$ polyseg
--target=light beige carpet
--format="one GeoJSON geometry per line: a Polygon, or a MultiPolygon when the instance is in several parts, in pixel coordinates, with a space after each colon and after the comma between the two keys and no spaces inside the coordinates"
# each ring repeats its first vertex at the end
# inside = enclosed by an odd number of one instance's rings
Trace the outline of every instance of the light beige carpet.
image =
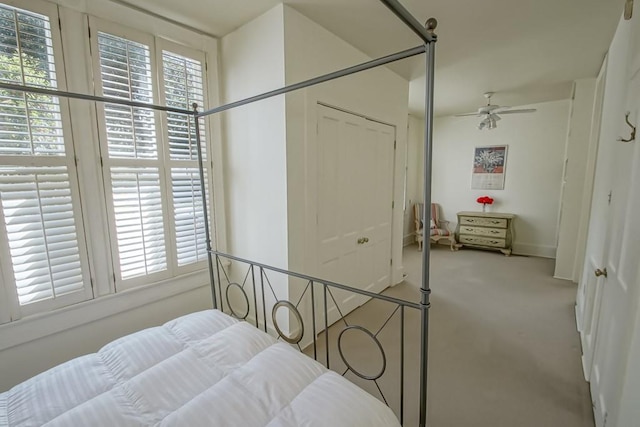
{"type": "MultiPolygon", "coordinates": [[[[441,246],[433,246],[429,370],[428,422],[431,427],[459,426],[578,427],[593,427],[589,388],[582,375],[579,337],[575,328],[574,305],[576,286],[570,282],[553,279],[553,260],[518,256],[506,257],[499,253],[464,249],[454,253],[441,246]]],[[[419,312],[407,308],[405,326],[405,426],[417,425],[418,395],[419,312]]],[[[397,312],[378,336],[385,349],[386,371],[377,383],[394,410],[399,414],[399,313],[397,312]]],[[[343,350],[348,362],[365,374],[373,375],[382,367],[382,358],[374,343],[361,332],[350,330],[343,336],[343,350]]],[[[408,246],[404,253],[405,281],[384,293],[418,302],[422,260],[416,246],[408,246]]],[[[347,316],[348,324],[362,325],[375,333],[396,307],[386,302],[371,301],[347,316]]],[[[344,367],[335,344],[330,344],[331,368],[343,373],[344,367]]],[[[376,384],[360,380],[349,372],[345,376],[380,397],[376,384]]],[[[339,322],[330,328],[330,343],[335,343],[338,335],[345,325],[339,322]]],[[[318,350],[324,356],[324,349],[321,344],[318,350]]]]}

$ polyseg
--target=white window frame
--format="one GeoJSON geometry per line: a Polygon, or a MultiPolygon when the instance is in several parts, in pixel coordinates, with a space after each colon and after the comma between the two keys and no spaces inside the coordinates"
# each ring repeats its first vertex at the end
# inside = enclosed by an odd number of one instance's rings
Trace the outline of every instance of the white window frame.
{"type": "MultiPolygon", "coordinates": [[[[4,165],[27,166],[42,166],[51,165],[66,166],[72,195],[73,210],[83,282],[83,290],[57,297],[23,305],[19,304],[8,243],[5,233],[0,233],[0,270],[3,286],[0,302],[0,323],[14,321],[33,314],[54,310],[93,298],[93,294],[87,250],[78,179],[78,175],[68,99],[60,97],[59,102],[65,148],[65,156],[43,158],[41,163],[36,157],[0,156],[0,164],[4,165]]],[[[62,39],[60,30],[58,9],[56,5],[39,0],[2,0],[6,5],[49,17],[56,71],[57,89],[63,91],[67,90],[66,79],[67,78],[62,46],[62,39]]]]}
{"type": "MultiPolygon", "coordinates": [[[[116,292],[155,282],[172,277],[172,270],[169,257],[172,252],[171,247],[167,197],[162,197],[161,201],[163,216],[165,248],[168,269],[146,275],[123,280],[120,267],[112,189],[111,172],[111,167],[149,167],[158,168],[161,192],[167,189],[166,175],[163,171],[164,165],[164,148],[161,135],[160,116],[159,112],[154,112],[154,119],[157,144],[157,159],[110,159],[106,128],[105,104],[101,102],[96,105],[97,111],[98,130],[104,187],[108,217],[111,250],[116,292]]],[[[146,45],[149,49],[152,79],[155,73],[153,68],[157,63],[154,36],[141,32],[91,16],[89,18],[91,51],[93,56],[90,60],[93,71],[94,90],[96,95],[103,96],[98,43],[98,32],[106,33],[146,45]]],[[[159,97],[157,84],[152,84],[153,103],[158,104],[159,97]]]]}
{"type": "MultiPolygon", "coordinates": [[[[203,89],[204,105],[198,105],[198,111],[204,111],[208,106],[208,99],[209,89],[208,85],[206,53],[177,44],[157,36],[156,41],[156,65],[158,72],[158,89],[161,105],[166,105],[164,82],[163,51],[168,51],[184,57],[198,61],[202,64],[203,78],[203,89]]],[[[177,254],[176,231],[173,226],[175,222],[173,206],[173,198],[171,172],[172,168],[198,168],[198,160],[172,160],[168,154],[164,156],[166,179],[169,185],[167,196],[169,200],[171,225],[170,239],[172,239],[173,251],[170,255],[173,270],[179,275],[201,270],[208,268],[205,260],[200,261],[180,266],[178,265],[177,254]]],[[[209,143],[211,136],[208,120],[204,120],[205,146],[201,147],[206,154],[203,163],[207,180],[206,184],[208,191],[206,200],[210,202],[213,187],[211,181],[212,172],[210,166],[210,151],[209,143]]],[[[166,146],[169,140],[168,131],[167,114],[161,114],[162,142],[166,146]]],[[[212,210],[208,209],[208,214],[210,233],[213,234],[212,221],[212,210]]]]}
{"type": "MultiPolygon", "coordinates": [[[[197,167],[197,161],[189,160],[171,160],[167,152],[168,135],[167,118],[165,112],[154,112],[158,150],[158,158],[153,160],[139,159],[109,159],[104,108],[104,103],[97,103],[98,136],[102,162],[102,170],[104,186],[104,193],[108,214],[112,270],[114,274],[114,283],[116,292],[151,284],[171,278],[175,278],[207,268],[206,260],[181,266],[177,262],[176,232],[174,226],[171,171],[171,167],[197,167]],[[158,167],[160,176],[167,268],[166,270],[123,280],[119,263],[110,169],[115,166],[125,165],[158,167]]],[[[143,44],[149,47],[153,88],[153,103],[165,106],[162,50],[166,50],[201,62],[203,69],[203,91],[205,106],[201,106],[200,110],[206,108],[209,92],[206,57],[205,53],[189,47],[174,43],[163,38],[139,31],[105,20],[89,15],[90,45],[93,58],[89,58],[90,66],[93,71],[94,91],[97,96],[103,96],[98,45],[98,33],[102,32],[143,44]]],[[[208,196],[212,194],[212,179],[211,162],[207,159],[205,166],[207,176],[208,196]]],[[[210,136],[208,120],[204,120],[207,146],[204,151],[210,153],[210,136]]],[[[208,201],[209,224],[213,223],[212,218],[211,201],[209,196],[208,201]]]]}

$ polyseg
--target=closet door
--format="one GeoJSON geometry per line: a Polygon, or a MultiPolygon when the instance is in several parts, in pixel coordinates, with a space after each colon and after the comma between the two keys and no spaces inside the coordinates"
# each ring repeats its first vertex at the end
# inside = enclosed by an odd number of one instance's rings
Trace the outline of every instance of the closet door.
{"type": "Polygon", "coordinates": [[[366,242],[360,246],[359,269],[362,273],[366,289],[376,292],[380,292],[390,285],[391,237],[394,170],[394,149],[395,131],[393,127],[369,120],[365,120],[365,125],[363,150],[360,154],[361,164],[356,165],[356,171],[363,177],[360,188],[362,192],[360,209],[361,217],[361,233],[366,242]]]}
{"type": "MultiPolygon", "coordinates": [[[[320,277],[373,292],[380,292],[390,285],[391,233],[394,146],[395,128],[371,121],[359,116],[318,105],[317,172],[317,239],[318,269],[320,277]]],[[[344,315],[365,302],[366,298],[346,291],[332,290],[329,299],[329,312],[331,323],[340,317],[333,298],[341,311],[344,315]]]]}

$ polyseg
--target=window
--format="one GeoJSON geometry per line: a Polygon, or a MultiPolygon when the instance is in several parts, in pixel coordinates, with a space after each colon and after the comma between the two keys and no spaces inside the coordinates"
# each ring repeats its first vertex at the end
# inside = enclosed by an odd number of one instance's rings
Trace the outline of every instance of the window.
{"type": "MultiPolygon", "coordinates": [[[[186,275],[206,269],[203,204],[195,141],[195,123],[192,116],[107,103],[91,103],[48,95],[0,89],[0,324],[141,285],[155,284],[174,277],[169,283],[198,287],[201,275],[186,275]],[[96,107],[96,113],[71,117],[70,111],[77,111],[82,103],[96,107]],[[90,274],[96,274],[94,291],[90,274]],[[102,202],[106,207],[107,213],[102,217],[102,202]]],[[[144,103],[169,105],[191,111],[193,102],[203,109],[206,103],[206,53],[88,16],[90,38],[85,46],[75,41],[88,30],[78,12],[60,14],[71,22],[68,28],[59,20],[57,4],[36,0],[20,0],[17,7],[0,3],[0,82],[67,91],[65,59],[75,67],[67,70],[71,85],[94,87],[96,94],[144,103]],[[62,49],[62,33],[71,44],[62,49]],[[90,74],[91,68],[94,74],[85,81],[81,76],[90,74]],[[90,56],[83,48],[89,46],[90,56]]],[[[206,125],[201,118],[200,135],[206,155],[206,125]]],[[[166,295],[163,286],[154,289],[154,296],[166,295]]]]}
{"type": "MultiPolygon", "coordinates": [[[[166,236],[161,178],[162,159],[159,155],[156,114],[153,110],[107,103],[101,106],[104,130],[103,134],[107,149],[104,164],[106,180],[109,184],[110,199],[116,238],[117,266],[121,280],[167,271],[166,236]]],[[[132,41],[99,31],[97,36],[102,94],[111,97],[148,103],[154,102],[151,68],[151,54],[149,45],[132,41]]]]}
{"type": "MultiPolygon", "coordinates": [[[[74,150],[68,132],[68,112],[63,101],[53,96],[0,89],[0,214],[2,225],[0,229],[0,248],[3,286],[11,318],[84,300],[92,297],[79,204],[74,150]]],[[[53,31],[50,24],[52,15],[56,20],[55,10],[43,10],[45,15],[0,4],[0,81],[17,84],[57,89],[63,85],[57,61],[60,45],[59,34],[53,31]]]]}
{"type": "MultiPolygon", "coordinates": [[[[192,117],[184,114],[159,112],[138,108],[106,104],[99,109],[103,165],[113,234],[117,243],[114,247],[116,282],[120,287],[128,287],[174,276],[201,268],[206,257],[202,200],[195,142],[195,125],[192,117]]],[[[205,97],[204,72],[204,57],[179,46],[141,34],[123,30],[95,20],[92,25],[97,35],[94,45],[97,52],[98,89],[103,95],[149,103],[156,103],[191,110],[193,102],[203,108],[205,97]]],[[[201,139],[205,145],[205,125],[201,122],[201,139]]]]}

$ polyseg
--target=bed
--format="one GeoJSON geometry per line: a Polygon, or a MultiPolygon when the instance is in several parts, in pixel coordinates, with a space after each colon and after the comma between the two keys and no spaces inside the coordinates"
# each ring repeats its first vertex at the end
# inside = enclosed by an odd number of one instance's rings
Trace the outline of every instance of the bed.
{"type": "Polygon", "coordinates": [[[239,321],[217,310],[208,310],[183,316],[158,327],[147,329],[119,339],[107,345],[96,353],[80,357],[53,368],[19,385],[0,395],[0,426],[201,426],[378,426],[399,426],[397,418],[387,406],[336,373],[246,322],[239,321]]]}
{"type": "MultiPolygon", "coordinates": [[[[218,426],[397,426],[404,423],[404,394],[416,400],[418,425],[425,427],[427,420],[427,369],[430,296],[429,275],[429,245],[422,252],[423,273],[419,301],[406,301],[236,257],[212,248],[206,186],[198,119],[262,100],[419,55],[425,54],[426,86],[424,173],[423,204],[431,204],[431,165],[436,19],[430,18],[423,26],[396,0],[379,0],[424,42],[419,46],[201,112],[194,103],[193,110],[150,104],[132,100],[67,92],[47,88],[0,82],[0,88],[94,102],[115,104],[186,115],[193,120],[201,191],[209,278],[213,309],[184,316],[159,326],[118,339],[95,353],[75,359],[44,372],[0,395],[0,427],[53,426],[147,426],[151,425],[218,426]],[[361,325],[348,324],[331,292],[339,289],[392,304],[391,313],[376,332],[361,325]],[[400,342],[398,374],[399,400],[394,415],[377,381],[388,370],[385,352],[378,335],[395,315],[398,321],[400,342]],[[346,331],[357,331],[372,341],[381,354],[382,366],[378,373],[367,374],[348,363],[342,351],[341,340],[346,331]],[[420,343],[419,366],[412,375],[418,384],[413,393],[404,393],[405,309],[419,310],[421,335],[412,339],[420,343]],[[328,306],[333,301],[344,325],[334,344],[347,368],[341,374],[330,370],[328,333],[324,333],[324,364],[320,363],[317,338],[337,320],[329,320],[328,306]],[[298,302],[279,300],[270,284],[266,271],[297,279],[307,284],[298,302]],[[298,322],[299,331],[291,335],[280,330],[274,311],[284,306],[298,322]],[[248,266],[243,283],[231,282],[220,259],[248,266]],[[348,372],[375,385],[382,401],[342,377],[348,372]],[[235,310],[229,300],[230,289],[241,292],[242,310],[235,310]],[[304,330],[311,336],[313,358],[302,354],[304,330]],[[297,309],[306,294],[311,312],[303,316],[297,309]],[[276,328],[276,337],[268,335],[270,327],[276,328]],[[270,310],[272,323],[266,319],[270,310]],[[273,301],[265,299],[271,292],[273,301]]],[[[430,211],[424,210],[423,223],[430,223],[430,211]]]]}

